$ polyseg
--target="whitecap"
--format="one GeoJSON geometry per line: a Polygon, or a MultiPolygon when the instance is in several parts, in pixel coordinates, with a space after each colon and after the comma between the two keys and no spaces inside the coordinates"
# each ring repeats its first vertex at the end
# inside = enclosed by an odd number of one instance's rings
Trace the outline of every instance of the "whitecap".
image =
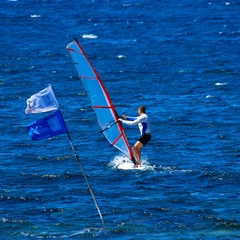
{"type": "Polygon", "coordinates": [[[37,14],[33,15],[30,15],[31,18],[39,18],[43,16],[39,15],[35,15],[37,14]]]}
{"type": "Polygon", "coordinates": [[[97,235],[101,233],[103,229],[101,228],[83,228],[85,229],[81,230],[71,233],[73,234],[61,236],[64,238],[70,238],[78,235],[82,235],[88,233],[94,233],[95,236],[99,236],[97,235]]]}
{"type": "Polygon", "coordinates": [[[223,86],[228,84],[226,83],[218,83],[220,82],[216,83],[215,82],[215,86],[223,86]]]}
{"type": "Polygon", "coordinates": [[[213,98],[215,96],[211,95],[208,95],[204,98],[213,98]]]}
{"type": "Polygon", "coordinates": [[[50,174],[46,174],[48,175],[43,175],[43,178],[57,178],[61,175],[50,174]]]}
{"type": "Polygon", "coordinates": [[[98,37],[96,35],[92,34],[83,34],[82,37],[83,38],[95,39],[98,37]]]}
{"type": "Polygon", "coordinates": [[[118,55],[117,58],[126,58],[126,56],[122,55],[118,55]]]}

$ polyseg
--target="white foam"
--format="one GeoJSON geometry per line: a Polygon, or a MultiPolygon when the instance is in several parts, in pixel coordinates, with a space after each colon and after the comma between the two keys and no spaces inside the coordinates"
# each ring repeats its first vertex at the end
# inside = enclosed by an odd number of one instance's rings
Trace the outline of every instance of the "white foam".
{"type": "Polygon", "coordinates": [[[226,83],[218,83],[220,82],[216,83],[215,82],[215,86],[223,86],[228,84],[226,83]]]}
{"type": "Polygon", "coordinates": [[[130,161],[129,160],[126,156],[122,156],[122,155],[120,156],[115,156],[113,160],[108,164],[108,166],[114,169],[118,168],[116,167],[123,163],[126,162],[130,161]]]}
{"type": "Polygon", "coordinates": [[[33,15],[30,15],[31,18],[39,18],[43,16],[39,15],[35,15],[37,14],[33,15]]]}
{"type": "Polygon", "coordinates": [[[165,167],[161,165],[158,167],[155,168],[158,169],[163,172],[168,172],[169,174],[176,173],[188,173],[194,171],[190,169],[178,169],[177,167],[171,166],[165,166],[165,167]]]}
{"type": "Polygon", "coordinates": [[[83,38],[95,39],[98,37],[96,35],[92,34],[83,34],[82,37],[83,38]]]}
{"type": "Polygon", "coordinates": [[[214,98],[214,96],[212,95],[208,95],[204,98],[214,98]]]}
{"type": "Polygon", "coordinates": [[[127,57],[123,55],[119,55],[116,57],[121,58],[125,58],[127,57]]]}
{"type": "MultiPolygon", "coordinates": [[[[119,156],[115,156],[113,160],[108,164],[108,166],[114,169],[130,169],[129,165],[130,166],[134,166],[133,165],[132,161],[127,158],[126,156],[120,155],[119,156]]],[[[142,167],[138,170],[154,170],[155,166],[151,166],[147,159],[142,159],[141,161],[141,165],[142,167]]]]}

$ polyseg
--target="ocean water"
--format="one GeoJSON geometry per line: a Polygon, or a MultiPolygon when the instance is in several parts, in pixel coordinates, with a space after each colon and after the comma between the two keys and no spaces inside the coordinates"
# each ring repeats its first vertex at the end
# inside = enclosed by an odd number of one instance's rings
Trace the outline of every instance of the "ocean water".
{"type": "MultiPolygon", "coordinates": [[[[0,142],[1,146],[0,159],[1,188],[0,193],[0,239],[208,239],[240,239],[240,142],[239,138],[240,126],[239,82],[240,70],[240,22],[239,18],[240,4],[238,0],[222,1],[188,0],[176,1],[122,0],[118,1],[108,0],[2,0],[0,6],[1,26],[0,57],[1,74],[0,79],[0,142]],[[148,167],[142,171],[118,170],[116,166],[127,159],[108,143],[99,132],[99,127],[89,100],[66,48],[74,37],[78,39],[104,83],[119,114],[136,115],[138,106],[144,104],[152,123],[152,141],[142,149],[142,164],[148,167]],[[47,114],[25,115],[26,99],[48,86],[52,86],[85,172],[95,195],[107,227],[104,228],[66,135],[36,142],[31,141],[25,126],[47,114]]],[[[130,145],[134,144],[139,135],[138,127],[125,127],[130,145]]]]}

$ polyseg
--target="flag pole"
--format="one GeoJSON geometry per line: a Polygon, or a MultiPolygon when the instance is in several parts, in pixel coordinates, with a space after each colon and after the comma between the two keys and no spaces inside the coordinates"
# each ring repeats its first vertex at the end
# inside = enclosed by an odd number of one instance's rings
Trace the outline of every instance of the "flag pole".
{"type": "Polygon", "coordinates": [[[64,120],[63,121],[65,126],[67,130],[66,132],[71,146],[74,153],[76,159],[78,163],[83,174],[85,180],[88,186],[88,188],[91,194],[93,199],[98,212],[104,226],[105,229],[106,227],[106,225],[102,215],[99,207],[93,192],[91,188],[90,184],[85,173],[81,163],[74,146],[69,132],[68,133],[68,129],[64,120]]]}
{"type": "Polygon", "coordinates": [[[105,223],[99,207],[97,203],[96,199],[90,185],[88,180],[85,174],[82,166],[78,156],[77,154],[74,146],[70,135],[68,131],[67,132],[67,133],[70,143],[76,159],[80,167],[83,174],[85,180],[88,186],[88,188],[91,194],[94,201],[96,207],[98,211],[100,217],[104,226],[104,228],[106,228],[106,224],[105,223]]]}

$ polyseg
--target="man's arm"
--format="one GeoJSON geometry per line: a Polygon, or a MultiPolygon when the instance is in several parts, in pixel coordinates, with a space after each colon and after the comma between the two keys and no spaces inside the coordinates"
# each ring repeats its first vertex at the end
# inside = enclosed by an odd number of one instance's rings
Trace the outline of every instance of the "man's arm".
{"type": "Polygon", "coordinates": [[[137,117],[129,117],[127,116],[123,119],[129,121],[134,121],[138,119],[137,117]]]}
{"type": "Polygon", "coordinates": [[[132,126],[145,121],[146,120],[146,116],[141,116],[137,117],[133,117],[135,118],[129,117],[124,118],[128,120],[124,120],[121,118],[118,120],[125,124],[132,126]],[[130,119],[132,120],[129,120],[130,119]]]}

